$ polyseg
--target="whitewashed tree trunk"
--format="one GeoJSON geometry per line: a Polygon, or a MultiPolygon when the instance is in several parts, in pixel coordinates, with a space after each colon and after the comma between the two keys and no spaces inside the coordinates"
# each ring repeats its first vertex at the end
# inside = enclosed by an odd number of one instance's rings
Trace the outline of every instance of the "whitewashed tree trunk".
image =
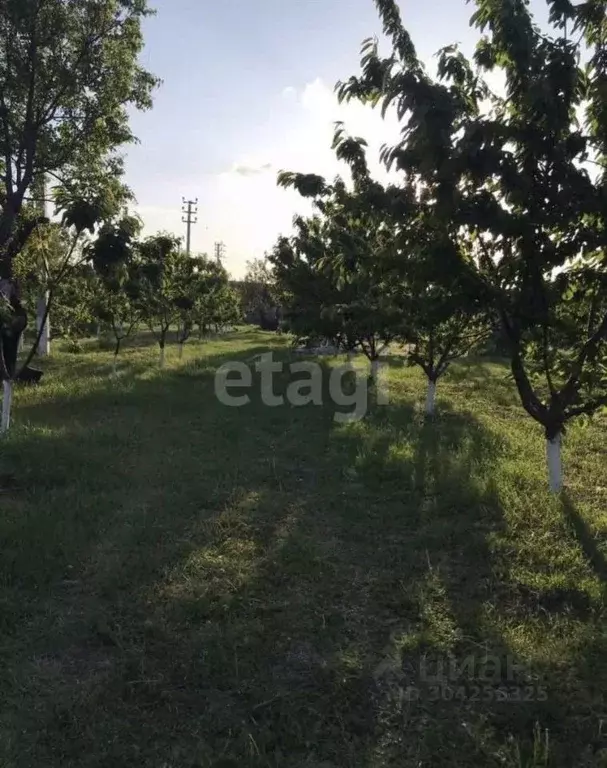
{"type": "Polygon", "coordinates": [[[432,381],[428,381],[427,399],[426,397],[425,411],[426,415],[431,416],[434,414],[435,406],[436,386],[436,382],[432,381]]]}
{"type": "Polygon", "coordinates": [[[4,380],[3,383],[3,395],[2,412],[0,428],[0,432],[4,433],[8,431],[10,427],[13,387],[13,382],[4,380]]]}
{"type": "Polygon", "coordinates": [[[378,381],[380,363],[379,359],[375,359],[371,361],[371,377],[374,384],[377,385],[378,381]]]}
{"type": "Polygon", "coordinates": [[[19,336],[18,351],[20,353],[22,353],[24,349],[24,333],[21,333],[20,338],[19,336]]]}
{"type": "Polygon", "coordinates": [[[117,371],[118,356],[114,355],[113,360],[112,372],[115,377],[117,373],[117,371]]]}
{"type": "Polygon", "coordinates": [[[160,349],[159,366],[161,369],[165,367],[165,348],[163,345],[160,349]]]}
{"type": "MultiPolygon", "coordinates": [[[[49,356],[51,351],[50,344],[50,317],[47,316],[40,338],[37,352],[39,356],[49,356]]],[[[39,298],[37,305],[37,330],[39,333],[49,299],[49,294],[48,291],[43,296],[39,298]]]]}
{"type": "Polygon", "coordinates": [[[560,492],[563,487],[561,448],[562,446],[562,436],[560,433],[552,440],[547,440],[546,442],[549,485],[550,491],[555,494],[560,492]]]}

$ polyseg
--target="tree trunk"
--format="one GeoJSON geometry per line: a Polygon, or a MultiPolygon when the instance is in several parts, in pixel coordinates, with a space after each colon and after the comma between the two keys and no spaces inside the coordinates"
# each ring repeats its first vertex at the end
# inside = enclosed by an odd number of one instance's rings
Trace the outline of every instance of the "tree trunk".
{"type": "Polygon", "coordinates": [[[371,361],[371,377],[374,385],[376,386],[378,382],[379,369],[380,363],[379,359],[376,358],[371,361]]]}
{"type": "Polygon", "coordinates": [[[42,331],[39,342],[37,352],[40,357],[49,356],[51,351],[50,344],[50,317],[47,313],[46,321],[43,327],[42,325],[49,299],[49,292],[47,291],[43,296],[39,298],[37,305],[37,329],[39,333],[41,327],[42,327],[42,331]]]}
{"type": "Polygon", "coordinates": [[[113,370],[112,370],[114,377],[117,372],[117,366],[121,343],[121,339],[117,339],[115,345],[113,361],[113,370]]]}
{"type": "Polygon", "coordinates": [[[428,380],[428,386],[427,395],[425,407],[425,413],[428,417],[434,415],[435,407],[436,385],[436,381],[428,380]]]}
{"type": "Polygon", "coordinates": [[[6,379],[3,383],[3,398],[0,431],[2,433],[6,433],[10,427],[11,410],[12,404],[13,382],[6,379]]]}
{"type": "Polygon", "coordinates": [[[13,378],[16,372],[20,341],[27,326],[27,313],[21,304],[15,284],[10,280],[0,279],[0,293],[10,302],[13,312],[11,317],[0,328],[1,339],[2,343],[1,347],[4,360],[4,366],[8,373],[8,377],[13,378]]]}
{"type": "Polygon", "coordinates": [[[184,342],[182,341],[180,341],[179,346],[179,359],[182,360],[184,351],[184,342]]]}
{"type": "Polygon", "coordinates": [[[159,368],[163,369],[165,365],[165,332],[163,332],[159,343],[160,347],[159,364],[159,368]]]}
{"type": "Polygon", "coordinates": [[[562,436],[560,432],[555,438],[546,440],[547,460],[549,483],[550,492],[557,494],[562,490],[563,485],[561,451],[562,441],[562,436]]]}

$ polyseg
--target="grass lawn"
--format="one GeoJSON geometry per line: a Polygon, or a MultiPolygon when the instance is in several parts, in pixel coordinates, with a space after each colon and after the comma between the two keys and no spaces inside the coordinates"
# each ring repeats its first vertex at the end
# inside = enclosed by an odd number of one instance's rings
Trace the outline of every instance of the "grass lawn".
{"type": "MultiPolygon", "coordinates": [[[[270,347],[289,358],[287,338],[245,330],[215,341],[188,343],[183,362],[170,347],[166,371],[158,371],[154,346],[126,350],[119,377],[111,378],[111,355],[90,344],[81,355],[56,352],[40,387],[16,391],[12,433],[0,445],[0,767],[132,768],[385,768],[607,766],[607,564],[607,419],[570,429],[564,452],[567,492],[561,501],[550,497],[546,490],[543,435],[520,406],[503,364],[468,363],[455,367],[438,387],[438,417],[428,424],[420,416],[426,388],[420,373],[395,362],[389,372],[391,405],[373,407],[363,422],[335,423],[333,405],[266,408],[255,394],[246,408],[227,408],[214,399],[214,369],[229,359],[247,360],[270,347]]],[[[286,388],[287,371],[275,387],[286,388]]]]}

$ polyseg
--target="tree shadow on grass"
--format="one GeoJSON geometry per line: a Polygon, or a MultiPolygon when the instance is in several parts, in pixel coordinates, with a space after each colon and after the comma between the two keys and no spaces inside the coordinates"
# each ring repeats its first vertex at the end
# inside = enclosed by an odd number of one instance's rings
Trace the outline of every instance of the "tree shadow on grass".
{"type": "Polygon", "coordinates": [[[269,350],[264,346],[252,346],[237,352],[230,351],[202,354],[194,359],[184,361],[180,366],[162,369],[152,361],[129,358],[119,359],[118,376],[113,376],[111,365],[105,361],[90,362],[85,358],[75,360],[59,377],[56,371],[50,371],[38,390],[43,395],[46,388],[52,393],[52,405],[41,399],[21,405],[16,409],[14,420],[17,434],[22,423],[40,426],[61,426],[67,428],[75,422],[81,422],[86,433],[87,424],[96,430],[122,407],[129,409],[125,419],[132,419],[136,431],[145,428],[144,420],[149,422],[152,409],[161,418],[186,409],[198,412],[210,397],[215,398],[213,383],[215,371],[222,365],[232,362],[253,362],[256,357],[269,350]],[[197,401],[193,397],[191,387],[196,385],[196,379],[203,383],[204,397],[197,401]],[[175,403],[174,389],[185,387],[181,395],[175,403]],[[137,420],[132,413],[136,409],[141,409],[141,419],[137,420]]]}
{"type": "MultiPolygon", "coordinates": [[[[402,655],[409,670],[419,669],[420,653],[428,669],[439,672],[439,694],[434,680],[433,698],[428,696],[428,685],[420,687],[427,695],[422,704],[422,724],[420,742],[426,745],[426,758],[433,765],[441,764],[436,752],[445,749],[445,766],[453,754],[465,754],[461,764],[473,764],[469,743],[473,738],[478,751],[475,764],[542,765],[595,765],[593,754],[607,745],[600,735],[600,713],[604,704],[599,680],[607,681],[607,668],[599,661],[605,652],[604,634],[600,632],[600,600],[591,601],[582,589],[541,585],[541,562],[537,563],[539,582],[534,589],[526,592],[515,575],[509,573],[518,543],[504,522],[501,499],[491,479],[492,460],[486,461],[486,455],[499,460],[498,444],[470,422],[472,443],[462,477],[448,467],[454,443],[444,422],[440,427],[445,451],[437,451],[425,424],[419,439],[415,463],[420,478],[432,478],[439,502],[432,511],[433,526],[424,528],[417,548],[427,552],[429,606],[422,613],[430,630],[417,638],[399,638],[397,643],[408,650],[402,655]],[[441,626],[453,629],[453,642],[435,642],[441,626]],[[490,470],[483,487],[474,476],[482,462],[490,470]],[[459,673],[468,662],[481,676],[475,680],[459,673]],[[580,635],[577,643],[562,643],[557,635],[570,632],[580,635]],[[497,538],[508,542],[508,550],[497,549],[495,543],[497,538]],[[550,734],[550,748],[542,744],[544,730],[550,734]],[[450,506],[457,522],[440,512],[450,506]],[[425,718],[429,705],[434,712],[430,722],[425,718]],[[452,657],[456,661],[454,674],[449,667],[452,657]]],[[[540,548],[530,558],[556,556],[556,552],[540,548]]],[[[411,707],[407,710],[407,733],[412,730],[411,707]]],[[[538,542],[550,533],[537,529],[538,542]]],[[[592,561],[598,563],[595,543],[592,561]]]]}
{"type": "MultiPolygon", "coordinates": [[[[3,637],[10,651],[7,668],[15,678],[8,705],[20,714],[20,729],[30,730],[17,764],[32,765],[48,759],[62,765],[108,765],[118,758],[131,764],[152,765],[157,753],[207,752],[193,723],[181,719],[207,707],[206,728],[214,725],[214,707],[239,698],[223,665],[227,646],[219,636],[230,637],[236,588],[248,570],[248,546],[268,547],[276,526],[288,526],[291,513],[281,505],[293,503],[301,487],[312,486],[323,467],[318,463],[328,439],[331,413],[315,407],[293,411],[267,408],[253,392],[249,408],[219,408],[213,396],[213,368],[220,363],[267,350],[250,348],[243,352],[206,360],[184,372],[135,383],[132,392],[93,393],[71,405],[84,420],[68,425],[58,437],[45,432],[17,434],[6,456],[27,490],[13,499],[3,523],[2,585],[7,606],[3,637]],[[162,610],[174,602],[171,572],[183,569],[212,577],[212,593],[183,598],[184,610],[176,621],[173,610],[162,610]],[[201,658],[207,641],[223,682],[212,688],[199,679],[201,658]],[[240,539],[229,520],[245,531],[258,507],[262,516],[254,525],[255,541],[240,539]],[[216,625],[221,636],[203,634],[210,616],[224,618],[216,625]],[[134,720],[133,731],[121,737],[123,718],[134,720]],[[19,703],[37,701],[34,715],[26,714],[19,703]],[[233,551],[222,538],[225,531],[238,545],[233,551]],[[167,582],[156,590],[157,579],[167,582]]],[[[48,417],[37,406],[25,414],[35,424],[48,417]]],[[[229,706],[217,726],[241,724],[230,719],[229,706]]],[[[253,615],[249,633],[260,623],[253,615]]]]}
{"type": "MultiPolygon", "coordinates": [[[[537,591],[537,602],[531,604],[504,577],[504,563],[492,542],[507,533],[499,493],[492,477],[503,449],[501,440],[468,414],[453,413],[443,405],[436,422],[423,422],[410,406],[378,409],[370,417],[381,426],[375,435],[367,424],[355,438],[351,460],[357,495],[364,496],[364,488],[372,488],[384,498],[383,515],[360,509],[361,519],[367,522],[366,535],[381,530],[381,540],[368,543],[380,550],[382,577],[371,578],[374,588],[368,598],[369,613],[388,638],[379,681],[375,669],[368,699],[373,701],[373,738],[367,765],[414,764],[450,765],[456,753],[466,765],[534,764],[533,759],[543,761],[542,728],[550,730],[552,764],[565,767],[576,763],[597,732],[598,719],[583,717],[585,708],[598,701],[587,673],[605,645],[589,639],[568,660],[572,686],[562,685],[562,666],[550,660],[550,648],[545,658],[536,657],[525,636],[543,627],[547,634],[560,625],[566,630],[568,620],[592,621],[584,607],[576,608],[578,593],[547,588],[537,591]],[[386,617],[379,612],[388,592],[398,595],[386,617]],[[401,490],[401,506],[388,504],[392,488],[401,490]],[[441,673],[431,681],[422,679],[422,666],[441,673]],[[398,576],[387,589],[379,587],[387,572],[398,576]],[[510,634],[518,613],[521,629],[517,636],[510,634]],[[394,541],[400,552],[392,561],[390,547],[394,541]],[[449,669],[455,659],[455,673],[449,669]]],[[[359,550],[358,562],[373,562],[359,550]]],[[[354,516],[349,512],[350,536],[354,516]]],[[[376,647],[368,656],[377,660],[376,647]]]]}
{"type": "Polygon", "coordinates": [[[408,367],[407,363],[407,359],[404,355],[392,354],[388,354],[381,357],[381,362],[386,364],[392,368],[404,368],[408,367]]]}
{"type": "Polygon", "coordinates": [[[384,492],[386,485],[400,489],[400,507],[407,509],[406,517],[390,514],[380,522],[384,542],[394,542],[395,552],[381,548],[384,584],[377,578],[367,606],[372,616],[378,606],[393,600],[389,616],[374,616],[381,636],[370,655],[374,662],[368,670],[375,725],[365,765],[452,765],[454,753],[462,756],[462,764],[489,764],[488,749],[497,749],[500,742],[492,741],[479,725],[491,719],[491,707],[476,706],[474,681],[463,681],[468,690],[459,690],[459,699],[455,700],[457,681],[449,677],[448,665],[453,658],[460,664],[467,659],[478,659],[482,643],[493,655],[504,654],[502,640],[480,629],[478,613],[492,578],[492,564],[486,538],[503,526],[502,512],[494,489],[483,473],[498,459],[499,445],[488,431],[469,414],[457,414],[443,404],[437,417],[429,422],[409,406],[377,409],[370,420],[378,425],[378,436],[369,452],[365,470],[372,472],[373,484],[384,492]],[[424,669],[436,671],[443,664],[445,673],[437,680],[426,679],[424,669]],[[479,728],[478,738],[467,729],[469,725],[479,728]],[[483,746],[481,735],[490,743],[483,746]]]}
{"type": "Polygon", "coordinates": [[[500,358],[463,358],[450,365],[444,377],[444,385],[455,386],[460,390],[473,393],[477,392],[486,395],[488,404],[494,408],[498,406],[503,407],[520,406],[518,396],[514,387],[507,361],[500,358]]]}
{"type": "MultiPolygon", "coordinates": [[[[9,680],[1,726],[8,734],[3,749],[12,750],[12,724],[29,735],[20,739],[21,750],[8,752],[14,764],[109,765],[120,759],[131,765],[162,764],[172,754],[176,764],[210,764],[222,753],[240,765],[295,764],[314,754],[328,756],[338,764],[356,764],[358,739],[348,745],[363,722],[365,739],[374,731],[368,701],[368,673],[346,668],[348,651],[368,653],[386,638],[378,622],[389,619],[395,601],[386,589],[375,590],[375,578],[395,582],[378,559],[378,547],[400,559],[400,538],[415,510],[402,509],[403,490],[395,487],[379,501],[367,451],[355,435],[334,433],[334,408],[266,408],[256,389],[246,409],[218,408],[213,392],[213,369],[227,359],[220,356],[119,389],[97,390],[48,405],[24,406],[20,415],[33,426],[17,432],[6,447],[5,460],[23,485],[5,504],[1,528],[2,546],[3,649],[9,680]]],[[[249,348],[227,358],[251,358],[266,349],[249,348]]],[[[287,373],[276,381],[276,392],[282,392],[291,379],[287,373]]],[[[322,399],[328,400],[326,374],[322,399]]]]}
{"type": "MultiPolygon", "coordinates": [[[[453,765],[453,749],[477,766],[487,756],[461,723],[461,706],[452,706],[438,718],[429,713],[436,707],[428,690],[424,701],[407,706],[400,697],[411,658],[418,662],[433,649],[446,655],[458,640],[458,613],[450,617],[452,592],[461,600],[462,582],[453,573],[455,561],[473,583],[489,569],[483,558],[486,531],[499,523],[499,512],[475,528],[471,517],[486,499],[481,487],[471,484],[472,466],[481,455],[487,459],[492,443],[472,420],[449,414],[450,427],[441,433],[442,423],[424,424],[410,405],[381,414],[379,430],[374,428],[374,419],[334,429],[327,456],[330,471],[312,490],[303,489],[271,539],[264,542],[264,558],[244,587],[230,598],[232,627],[214,642],[224,647],[225,665],[206,667],[198,674],[213,690],[225,684],[232,693],[229,701],[246,724],[235,731],[229,744],[218,737],[215,749],[228,752],[234,765],[245,761],[248,738],[255,740],[254,765],[417,765],[424,759],[434,765],[453,765]],[[385,679],[385,661],[392,662],[396,653],[396,686],[385,679]],[[244,687],[247,692],[246,706],[232,692],[244,687]],[[397,452],[402,443],[413,449],[409,455],[397,452]],[[386,424],[393,424],[392,434],[386,434],[386,424]]],[[[218,630],[221,615],[204,600],[202,610],[211,634],[218,630]]],[[[196,600],[181,597],[172,608],[196,613],[196,600]]],[[[423,687],[418,675],[410,681],[423,687]]]]}
{"type": "MultiPolygon", "coordinates": [[[[61,359],[52,358],[43,362],[44,376],[39,388],[52,387],[58,380],[69,386],[70,381],[77,379],[87,379],[91,377],[110,377],[113,371],[113,357],[99,353],[92,361],[90,355],[79,354],[65,355],[61,359]]],[[[118,356],[117,367],[119,372],[128,371],[129,375],[141,375],[144,371],[152,369],[154,364],[151,360],[138,357],[130,356],[124,351],[118,356]]]]}
{"type": "Polygon", "coordinates": [[[487,383],[490,379],[495,377],[495,374],[490,370],[488,366],[492,361],[484,358],[462,358],[453,362],[449,367],[445,375],[454,382],[460,383],[473,381],[487,383]]]}
{"type": "MultiPolygon", "coordinates": [[[[373,408],[364,421],[336,424],[325,369],[322,407],[265,406],[256,376],[249,404],[241,409],[219,406],[213,392],[214,368],[229,359],[248,359],[267,349],[253,347],[133,383],[130,390],[79,396],[71,405],[78,417],[59,434],[43,431],[49,417],[36,405],[27,418],[43,429],[24,432],[8,445],[8,459],[28,490],[7,503],[2,522],[2,648],[7,692],[0,725],[9,766],[201,766],[266,768],[419,766],[476,765],[507,765],[502,750],[508,733],[525,734],[542,708],[521,715],[491,701],[437,697],[421,673],[422,662],[509,652],[508,644],[485,613],[497,580],[488,539],[503,528],[503,514],[490,478],[501,449],[491,433],[471,416],[443,408],[435,422],[425,423],[411,404],[373,408]],[[402,698],[408,684],[420,691],[417,701],[402,698]]],[[[275,394],[283,393],[292,379],[287,371],[275,380],[275,394]]]]}
{"type": "Polygon", "coordinates": [[[565,491],[562,495],[562,504],[563,512],[566,522],[571,528],[586,558],[603,585],[603,590],[607,589],[607,560],[597,543],[597,539],[584,518],[578,510],[569,493],[565,491]]]}

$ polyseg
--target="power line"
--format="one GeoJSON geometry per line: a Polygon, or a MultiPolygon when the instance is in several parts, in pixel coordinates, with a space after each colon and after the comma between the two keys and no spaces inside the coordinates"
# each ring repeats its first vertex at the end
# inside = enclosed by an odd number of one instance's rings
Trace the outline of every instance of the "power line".
{"type": "Polygon", "coordinates": [[[182,198],[182,213],[184,214],[181,221],[187,225],[186,246],[186,252],[188,256],[190,255],[191,245],[191,226],[198,222],[197,216],[198,212],[198,199],[193,201],[182,198]]]}

